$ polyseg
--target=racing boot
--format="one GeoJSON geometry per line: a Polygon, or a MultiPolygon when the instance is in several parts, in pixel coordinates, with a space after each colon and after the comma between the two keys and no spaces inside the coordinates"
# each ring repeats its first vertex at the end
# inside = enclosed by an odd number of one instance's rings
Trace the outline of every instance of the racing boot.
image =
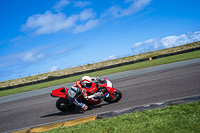
{"type": "Polygon", "coordinates": [[[84,111],[88,109],[88,106],[84,104],[80,109],[82,111],[84,111]]]}

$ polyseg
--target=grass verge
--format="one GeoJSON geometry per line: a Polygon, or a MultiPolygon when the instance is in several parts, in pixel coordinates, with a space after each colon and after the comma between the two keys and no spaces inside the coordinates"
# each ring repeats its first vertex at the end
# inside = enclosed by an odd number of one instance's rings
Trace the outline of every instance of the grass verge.
{"type": "Polygon", "coordinates": [[[162,133],[195,133],[200,132],[200,100],[199,102],[186,104],[177,105],[173,106],[169,106],[162,109],[148,110],[146,110],[142,112],[134,112],[129,114],[125,114],[120,116],[98,120],[88,122],[83,124],[79,124],[75,126],[69,127],[62,127],[51,130],[42,133],[56,133],[54,132],[61,133],[94,133],[94,132],[101,133],[122,133],[120,132],[127,133],[133,133],[131,132],[138,133],[149,133],[162,133]]]}
{"type": "Polygon", "coordinates": [[[138,69],[148,67],[164,64],[181,61],[190,59],[199,58],[200,58],[200,50],[192,52],[167,57],[162,58],[148,61],[136,63],[128,65],[108,69],[95,72],[85,74],[61,79],[47,82],[38,84],[21,87],[13,89],[6,90],[0,91],[0,97],[13,94],[29,91],[43,88],[57,85],[61,85],[61,84],[73,82],[79,80],[81,76],[85,75],[92,76],[101,76],[114,73],[125,71],[138,69]]]}

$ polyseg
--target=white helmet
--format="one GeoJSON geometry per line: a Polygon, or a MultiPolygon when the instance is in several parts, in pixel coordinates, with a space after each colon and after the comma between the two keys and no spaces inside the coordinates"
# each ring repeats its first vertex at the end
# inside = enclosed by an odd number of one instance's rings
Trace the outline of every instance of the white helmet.
{"type": "Polygon", "coordinates": [[[92,78],[88,76],[85,76],[81,77],[81,81],[80,79],[81,84],[85,87],[90,88],[92,83],[91,79],[92,78]]]}

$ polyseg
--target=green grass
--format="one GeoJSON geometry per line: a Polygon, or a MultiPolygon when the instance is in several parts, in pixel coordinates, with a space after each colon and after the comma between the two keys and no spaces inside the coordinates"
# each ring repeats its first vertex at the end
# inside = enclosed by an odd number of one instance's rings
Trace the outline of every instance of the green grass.
{"type": "Polygon", "coordinates": [[[169,106],[162,109],[148,110],[146,110],[142,112],[136,112],[119,116],[98,120],[88,122],[83,124],[79,124],[75,126],[69,127],[61,127],[51,130],[42,133],[81,133],[116,133],[169,133],[199,133],[200,131],[200,100],[199,102],[179,105],[173,106],[169,106]]]}
{"type": "Polygon", "coordinates": [[[130,70],[131,70],[148,67],[153,66],[170,63],[185,60],[197,58],[200,58],[200,50],[192,52],[176,55],[162,58],[149,61],[148,61],[137,63],[132,64],[119,67],[113,68],[108,69],[95,72],[93,72],[81,75],[71,77],[57,80],[47,82],[38,84],[21,87],[13,89],[6,90],[0,91],[0,97],[13,94],[29,91],[43,88],[52,86],[59,85],[66,83],[73,82],[79,80],[81,76],[85,75],[92,76],[101,76],[114,73],[130,70]]]}

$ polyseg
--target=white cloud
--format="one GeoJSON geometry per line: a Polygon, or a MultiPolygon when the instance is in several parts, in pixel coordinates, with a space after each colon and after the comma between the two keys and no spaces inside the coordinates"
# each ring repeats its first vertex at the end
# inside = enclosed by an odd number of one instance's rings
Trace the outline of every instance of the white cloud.
{"type": "Polygon", "coordinates": [[[131,48],[134,54],[137,54],[146,52],[153,51],[164,48],[164,47],[161,43],[160,39],[149,39],[143,42],[139,42],[134,44],[131,48]]]}
{"type": "Polygon", "coordinates": [[[102,61],[112,60],[116,59],[116,56],[112,55],[106,58],[102,59],[102,61]]]}
{"type": "Polygon", "coordinates": [[[10,67],[20,67],[22,68],[28,64],[30,65],[32,62],[33,64],[42,60],[45,58],[45,53],[44,55],[42,51],[46,48],[44,47],[37,47],[39,48],[35,48],[27,51],[17,53],[13,53],[5,56],[0,57],[0,68],[3,69],[10,67]]]}
{"type": "Polygon", "coordinates": [[[87,20],[93,18],[94,18],[96,13],[94,13],[92,9],[86,9],[82,11],[79,16],[80,18],[80,20],[87,20]]]}
{"type": "Polygon", "coordinates": [[[150,4],[150,2],[153,0],[131,0],[134,2],[130,4],[128,8],[123,11],[122,14],[124,16],[128,15],[133,14],[144,9],[144,7],[145,7],[150,4]]]}
{"type": "Polygon", "coordinates": [[[10,40],[9,42],[15,42],[23,40],[25,38],[22,36],[19,36],[15,37],[15,38],[10,40]]]}
{"type": "Polygon", "coordinates": [[[23,58],[22,56],[22,60],[26,62],[34,62],[44,57],[44,54],[40,54],[34,55],[34,53],[33,52],[29,52],[25,54],[23,58]]]}
{"type": "Polygon", "coordinates": [[[37,35],[46,34],[54,33],[62,30],[71,28],[75,26],[78,19],[78,15],[72,15],[67,18],[65,14],[62,13],[54,14],[49,11],[48,11],[44,13],[46,14],[37,14],[30,17],[28,19],[24,25],[22,26],[22,30],[29,30],[27,29],[35,30],[35,32],[37,35]]]}
{"type": "MultiPolygon", "coordinates": [[[[35,34],[36,35],[48,34],[55,33],[60,31],[64,31],[76,33],[81,33],[94,28],[98,26],[100,22],[101,19],[96,18],[96,12],[95,12],[91,9],[86,9],[77,14],[72,14],[68,16],[65,14],[61,12],[55,13],[50,12],[52,11],[47,11],[43,14],[36,14],[29,17],[24,25],[23,24],[21,29],[24,31],[27,31],[35,34]]],[[[107,16],[111,15],[114,17],[120,17],[128,15],[133,14],[141,10],[150,3],[151,0],[127,0],[124,2],[129,3],[129,7],[125,9],[123,9],[119,6],[114,5],[107,10],[105,12],[102,16],[107,16]]],[[[75,8],[76,7],[84,7],[88,5],[91,5],[91,3],[86,1],[77,1],[61,0],[53,6],[53,9],[60,11],[66,6],[71,3],[74,3],[75,8]]]]}
{"type": "Polygon", "coordinates": [[[98,20],[92,20],[90,19],[95,18],[96,13],[91,9],[84,9],[80,14],[76,15],[72,15],[68,17],[65,14],[61,13],[53,14],[52,12],[48,11],[43,14],[38,14],[31,16],[27,19],[26,24],[22,25],[22,30],[25,31],[29,31],[27,30],[33,31],[36,35],[49,34],[58,32],[64,30],[69,31],[73,30],[73,33],[80,33],[90,29],[95,28],[98,24],[98,20]],[[85,22],[80,22],[80,24],[79,25],[75,24],[79,22],[79,20],[84,21],[85,22]],[[74,31],[73,29],[74,27],[74,31]]]}
{"type": "Polygon", "coordinates": [[[165,47],[169,47],[178,46],[189,43],[200,40],[200,31],[195,31],[197,32],[191,32],[188,34],[183,34],[179,36],[169,36],[162,39],[161,40],[161,41],[165,47]]]}
{"type": "Polygon", "coordinates": [[[54,9],[59,12],[60,11],[62,11],[64,7],[70,4],[70,1],[68,0],[61,0],[53,6],[53,10],[54,9]]]}
{"type": "Polygon", "coordinates": [[[74,28],[73,33],[77,34],[75,33],[81,33],[91,29],[97,27],[99,23],[99,20],[95,19],[97,20],[90,20],[85,23],[86,24],[79,25],[74,28]]]}
{"type": "Polygon", "coordinates": [[[40,46],[29,50],[16,53],[14,53],[3,56],[0,57],[0,72],[3,76],[7,76],[7,80],[9,75],[12,79],[14,78],[18,78],[18,75],[24,73],[26,74],[22,76],[27,76],[29,72],[30,73],[36,73],[39,71],[43,73],[48,71],[49,66],[49,62],[57,62],[58,60],[62,60],[71,53],[78,50],[83,48],[85,46],[83,45],[75,45],[69,46],[67,42],[64,42],[60,43],[52,45],[40,46]],[[40,68],[39,69],[35,69],[36,66],[40,68]]]}
{"type": "Polygon", "coordinates": [[[120,17],[127,16],[133,14],[142,10],[148,5],[149,5],[152,0],[125,0],[125,4],[126,3],[132,2],[129,5],[129,7],[125,9],[123,9],[119,6],[117,5],[115,5],[111,7],[102,14],[102,17],[110,16],[110,15],[114,17],[120,17]]]}
{"type": "Polygon", "coordinates": [[[54,66],[48,70],[50,71],[50,72],[59,70],[60,68],[58,66],[54,66]]]}
{"type": "Polygon", "coordinates": [[[82,2],[83,1],[77,1],[79,2],[74,1],[74,7],[78,7],[82,8],[86,6],[91,5],[91,3],[86,1],[82,2]]]}
{"type": "Polygon", "coordinates": [[[149,5],[152,0],[125,0],[125,3],[132,2],[129,7],[128,10],[131,12],[142,10],[145,6],[149,5]]]}
{"type": "Polygon", "coordinates": [[[62,11],[64,8],[72,2],[73,2],[74,6],[74,7],[78,7],[81,8],[85,7],[89,5],[91,5],[91,3],[87,1],[76,1],[64,0],[60,0],[60,1],[56,3],[53,7],[53,9],[54,9],[58,12],[62,11]]]}
{"type": "Polygon", "coordinates": [[[183,34],[178,36],[174,35],[175,36],[168,36],[161,39],[157,38],[159,39],[149,39],[143,42],[139,42],[134,44],[131,48],[134,54],[136,54],[152,51],[158,50],[166,48],[170,48],[171,47],[183,45],[188,43],[197,42],[195,41],[200,41],[200,31],[195,31],[197,32],[190,32],[186,34],[183,34]]]}

